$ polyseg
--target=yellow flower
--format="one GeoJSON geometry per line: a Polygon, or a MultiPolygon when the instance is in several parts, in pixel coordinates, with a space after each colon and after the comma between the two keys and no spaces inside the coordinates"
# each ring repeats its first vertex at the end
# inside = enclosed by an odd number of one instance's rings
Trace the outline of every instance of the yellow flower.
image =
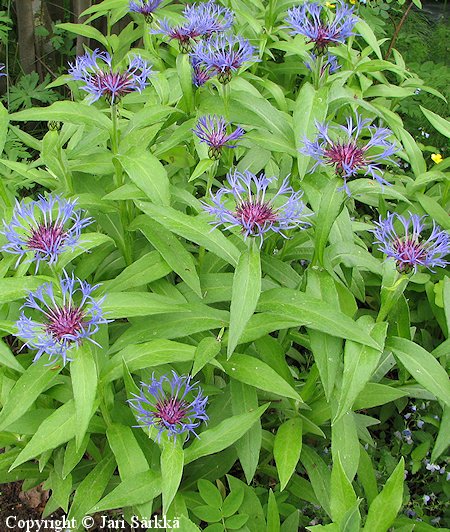
{"type": "Polygon", "coordinates": [[[442,155],[438,153],[433,153],[431,156],[431,158],[435,164],[439,164],[443,159],[442,155]]]}
{"type": "Polygon", "coordinates": [[[333,9],[337,6],[335,4],[328,2],[327,3],[326,1],[325,6],[331,9],[333,9]]]}
{"type": "Polygon", "coordinates": [[[355,5],[356,4],[356,0],[349,0],[351,4],[355,5]]]}

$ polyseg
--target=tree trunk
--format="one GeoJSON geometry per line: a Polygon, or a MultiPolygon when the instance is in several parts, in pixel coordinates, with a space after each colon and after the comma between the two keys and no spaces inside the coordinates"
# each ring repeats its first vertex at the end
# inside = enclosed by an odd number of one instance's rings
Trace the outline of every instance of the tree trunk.
{"type": "Polygon", "coordinates": [[[25,74],[28,74],[36,70],[35,38],[34,27],[34,17],[32,0],[16,0],[17,25],[18,29],[18,34],[19,56],[22,69],[25,74]]]}
{"type": "MultiPolygon", "coordinates": [[[[91,6],[91,0],[73,0],[74,22],[79,23],[83,22],[84,18],[80,21],[80,14],[85,10],[91,6]]],[[[81,36],[77,36],[76,47],[76,52],[77,56],[84,54],[84,44],[89,45],[89,38],[81,36]]]]}

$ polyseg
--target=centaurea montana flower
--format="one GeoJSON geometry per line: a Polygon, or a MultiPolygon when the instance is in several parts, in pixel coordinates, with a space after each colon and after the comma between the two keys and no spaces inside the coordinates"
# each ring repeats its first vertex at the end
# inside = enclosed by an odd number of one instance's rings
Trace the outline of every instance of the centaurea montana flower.
{"type": "Polygon", "coordinates": [[[149,23],[153,20],[153,15],[154,11],[158,8],[162,1],[163,0],[131,0],[129,3],[129,8],[131,12],[136,12],[142,14],[144,17],[146,22],[149,23]]]}
{"type": "Polygon", "coordinates": [[[186,20],[183,24],[173,26],[165,19],[159,22],[159,29],[152,29],[151,33],[167,35],[170,39],[174,39],[179,42],[180,50],[184,52],[189,52],[197,41],[199,37],[208,37],[217,32],[221,32],[230,28],[233,22],[234,16],[233,12],[227,8],[220,6],[211,0],[208,2],[190,5],[186,6],[183,13],[186,20]]]}
{"type": "Polygon", "coordinates": [[[320,165],[329,165],[334,167],[336,174],[344,179],[344,189],[350,194],[347,184],[348,179],[362,172],[376,180],[381,184],[390,185],[384,178],[380,165],[388,163],[398,165],[391,157],[400,149],[396,144],[387,139],[393,135],[392,131],[387,128],[370,125],[371,119],[364,119],[357,113],[355,124],[351,116],[347,117],[347,125],[332,126],[327,123],[315,123],[319,135],[312,141],[304,138],[304,147],[300,149],[302,154],[312,157],[316,162],[312,168],[311,173],[320,165]],[[370,134],[369,140],[364,140],[364,133],[370,134]]]}
{"type": "Polygon", "coordinates": [[[169,438],[176,440],[178,435],[186,434],[188,439],[191,433],[198,437],[195,430],[203,421],[207,422],[209,418],[205,411],[208,397],[203,396],[203,391],[197,384],[191,382],[192,376],[179,376],[173,370],[171,379],[166,374],[157,380],[153,374],[150,383],[141,382],[140,394],[131,394],[135,397],[127,401],[137,414],[138,427],[155,427],[158,431],[157,439],[160,440],[161,435],[164,431],[169,438]]]}
{"type": "Polygon", "coordinates": [[[77,57],[74,64],[70,64],[69,73],[75,81],[83,81],[85,84],[81,88],[90,94],[90,103],[93,103],[103,96],[111,104],[115,104],[126,94],[136,91],[141,92],[148,84],[148,79],[152,72],[151,66],[139,56],[132,57],[126,70],[114,69],[112,65],[112,58],[108,52],[100,52],[97,48],[92,53],[86,52],[85,55],[77,57]]]}
{"type": "Polygon", "coordinates": [[[77,200],[67,200],[57,195],[51,195],[47,197],[39,196],[38,200],[27,202],[16,202],[10,224],[3,221],[3,233],[8,241],[1,249],[6,252],[19,255],[17,263],[29,252],[33,252],[37,270],[41,260],[53,265],[63,251],[75,249],[81,236],[81,231],[93,222],[92,218],[84,216],[84,211],[76,208],[77,200]]]}
{"type": "Polygon", "coordinates": [[[379,221],[375,223],[376,228],[372,231],[376,237],[375,244],[379,244],[379,250],[396,261],[398,271],[407,273],[413,270],[417,272],[419,266],[424,266],[433,271],[433,267],[444,267],[450,263],[443,258],[450,252],[450,235],[441,229],[434,221],[430,236],[426,238],[421,234],[425,228],[424,220],[428,217],[409,214],[409,219],[396,213],[388,214],[385,220],[380,216],[379,221]],[[397,219],[403,228],[399,233],[394,227],[394,223],[397,219]]]}
{"type": "Polygon", "coordinates": [[[333,12],[314,2],[309,2],[289,9],[286,21],[292,29],[292,35],[300,34],[309,39],[309,42],[314,43],[314,49],[316,53],[321,54],[325,52],[328,46],[340,44],[344,43],[346,39],[354,34],[353,30],[355,25],[358,21],[358,17],[354,15],[354,8],[340,2],[335,11],[333,12]]]}
{"type": "Polygon", "coordinates": [[[200,118],[193,132],[197,135],[201,142],[205,142],[209,147],[208,154],[211,159],[220,159],[222,147],[235,148],[237,144],[231,144],[245,134],[244,130],[240,127],[236,128],[236,130],[227,135],[227,126],[230,126],[222,116],[211,115],[207,115],[200,118]]]}
{"type": "Polygon", "coordinates": [[[225,224],[227,229],[239,226],[244,237],[261,237],[261,246],[265,234],[271,230],[284,236],[283,231],[299,227],[303,229],[310,225],[306,219],[305,206],[301,199],[303,192],[299,191],[295,192],[288,182],[288,177],[283,181],[278,191],[268,199],[267,189],[275,178],[267,178],[263,173],[259,178],[249,171],[241,172],[236,170],[229,173],[227,177],[229,188],[225,187],[219,189],[216,195],[212,195],[212,206],[204,203],[204,208],[207,212],[216,217],[215,227],[225,224]],[[234,203],[234,208],[229,208],[225,203],[225,196],[231,196],[234,203]]]}
{"type": "Polygon", "coordinates": [[[191,58],[191,63],[193,70],[192,81],[195,86],[199,87],[203,85],[210,79],[216,75],[216,72],[204,66],[204,64],[192,57],[191,58]]]}
{"type": "Polygon", "coordinates": [[[198,42],[191,54],[192,60],[217,74],[218,79],[221,83],[225,84],[231,81],[232,73],[238,69],[246,62],[255,61],[260,61],[256,54],[256,49],[244,37],[225,34],[217,34],[206,40],[198,42]]]}
{"type": "Polygon", "coordinates": [[[101,306],[103,299],[97,300],[90,295],[99,285],[92,286],[86,282],[66,274],[60,280],[61,298],[57,297],[53,282],[46,283],[34,291],[29,293],[22,308],[29,308],[42,313],[45,318],[41,321],[36,321],[29,317],[22,311],[21,315],[16,324],[18,331],[15,335],[24,340],[26,347],[37,351],[34,361],[38,360],[44,354],[48,355],[50,363],[54,363],[57,359],[61,359],[64,364],[72,360],[69,356],[71,350],[80,345],[86,340],[98,345],[91,337],[99,330],[99,325],[109,322],[104,318],[101,306]]]}
{"type": "MultiPolygon", "coordinates": [[[[323,77],[328,71],[328,74],[333,74],[342,67],[338,63],[336,56],[332,55],[329,52],[325,58],[324,56],[322,63],[320,67],[320,77],[323,77]]],[[[305,63],[306,68],[311,71],[315,71],[317,63],[320,59],[313,53],[308,54],[309,58],[305,63]]]]}

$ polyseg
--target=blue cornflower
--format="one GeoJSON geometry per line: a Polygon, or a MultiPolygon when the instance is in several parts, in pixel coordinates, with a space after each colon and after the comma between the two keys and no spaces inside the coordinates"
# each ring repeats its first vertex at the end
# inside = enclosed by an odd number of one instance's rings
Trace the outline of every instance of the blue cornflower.
{"type": "Polygon", "coordinates": [[[324,52],[328,46],[344,43],[346,39],[354,34],[353,30],[355,25],[358,21],[358,17],[354,15],[354,8],[346,5],[340,1],[335,11],[332,19],[330,19],[331,11],[316,3],[312,2],[303,4],[289,9],[286,21],[292,29],[292,34],[301,34],[308,38],[309,42],[313,42],[315,51],[320,54],[324,52]]]}
{"type": "Polygon", "coordinates": [[[183,52],[189,52],[199,37],[208,37],[217,32],[221,32],[230,28],[233,23],[234,15],[232,11],[215,3],[211,0],[209,2],[197,4],[189,5],[185,7],[183,14],[186,20],[183,24],[173,26],[165,19],[159,22],[159,29],[153,29],[150,33],[163,34],[172,39],[178,40],[180,48],[183,52]]]}
{"type": "Polygon", "coordinates": [[[392,164],[397,165],[390,157],[398,151],[397,145],[387,139],[392,135],[392,131],[386,128],[370,125],[370,119],[364,119],[356,113],[356,124],[351,117],[347,117],[347,126],[331,126],[326,123],[316,123],[318,134],[314,141],[304,139],[305,146],[300,150],[303,154],[312,157],[316,162],[310,172],[315,170],[319,165],[333,165],[336,173],[345,180],[343,188],[349,193],[346,180],[362,172],[383,184],[387,185],[391,184],[384,180],[380,164],[388,162],[392,164]],[[371,136],[367,141],[362,140],[364,131],[371,136]],[[341,132],[345,134],[343,138],[341,132]]]}
{"type": "Polygon", "coordinates": [[[215,227],[225,223],[227,229],[234,227],[240,227],[244,237],[255,236],[261,237],[261,246],[265,232],[273,231],[284,236],[282,231],[299,227],[303,229],[311,224],[306,221],[305,206],[301,199],[303,192],[299,191],[295,192],[292,187],[288,185],[288,177],[283,181],[278,191],[270,199],[266,199],[267,189],[275,178],[268,178],[263,174],[258,178],[248,170],[243,173],[236,171],[229,173],[227,177],[230,188],[223,187],[219,189],[216,195],[212,195],[213,206],[204,203],[205,210],[216,217],[215,227]],[[228,195],[232,196],[234,201],[234,209],[229,209],[225,204],[224,197],[228,195]],[[280,204],[279,199],[285,194],[285,202],[280,204]]]}
{"type": "Polygon", "coordinates": [[[199,87],[203,85],[210,79],[216,75],[216,72],[210,69],[205,67],[202,63],[195,59],[196,58],[191,57],[191,63],[193,70],[192,81],[195,86],[199,87]]]}
{"type": "MultiPolygon", "coordinates": [[[[342,67],[338,63],[336,56],[332,55],[329,52],[322,62],[320,70],[320,77],[322,78],[326,73],[333,74],[342,67]]],[[[310,71],[314,71],[316,67],[318,59],[317,55],[313,53],[308,54],[309,58],[305,63],[305,65],[310,71]]]]}
{"type": "Polygon", "coordinates": [[[179,376],[172,370],[172,379],[165,375],[157,380],[153,374],[150,384],[141,382],[140,395],[133,394],[134,398],[128,401],[131,407],[136,410],[139,427],[155,427],[158,431],[158,441],[163,432],[166,432],[169,438],[184,434],[189,438],[191,432],[197,437],[195,430],[201,423],[209,419],[205,411],[208,397],[203,396],[203,390],[195,383],[191,383],[192,376],[179,376]]]}
{"type": "Polygon", "coordinates": [[[256,50],[247,40],[240,36],[224,34],[218,34],[206,40],[198,42],[191,54],[192,59],[198,64],[202,64],[207,69],[214,71],[217,75],[220,82],[224,84],[231,80],[232,73],[242,66],[245,62],[254,61],[260,61],[256,54],[256,50]]]}
{"type": "Polygon", "coordinates": [[[200,118],[195,128],[193,131],[201,141],[206,143],[209,147],[208,153],[211,159],[219,159],[221,155],[221,151],[224,146],[230,148],[234,148],[237,146],[231,143],[237,140],[245,134],[244,130],[240,127],[236,128],[236,130],[229,134],[226,132],[228,124],[223,117],[214,115],[207,115],[200,118]]]}
{"type": "Polygon", "coordinates": [[[40,262],[45,261],[52,265],[57,261],[60,254],[68,249],[72,250],[77,246],[82,230],[93,222],[92,218],[84,216],[84,211],[76,209],[77,200],[67,200],[57,195],[50,195],[46,198],[40,195],[38,200],[29,202],[16,202],[11,221],[8,225],[4,220],[3,232],[8,242],[0,249],[7,252],[19,255],[17,263],[29,252],[33,252],[37,270],[40,262]]]}
{"type": "Polygon", "coordinates": [[[5,72],[1,72],[1,71],[5,69],[5,64],[0,64],[0,78],[2,76],[7,76],[7,73],[5,72]]]}
{"type": "Polygon", "coordinates": [[[154,11],[158,8],[162,1],[163,0],[131,0],[129,3],[129,8],[131,12],[136,12],[142,14],[145,18],[146,22],[150,23],[152,20],[154,11]]]}
{"type": "Polygon", "coordinates": [[[91,337],[99,330],[99,325],[109,322],[103,316],[101,305],[104,299],[96,300],[90,295],[99,285],[91,286],[86,282],[66,274],[60,280],[61,298],[57,297],[53,283],[46,283],[34,291],[29,293],[22,308],[29,308],[42,313],[44,317],[44,321],[36,321],[22,313],[16,324],[18,331],[16,336],[24,340],[27,347],[37,351],[34,361],[38,360],[43,354],[48,355],[51,364],[57,359],[61,357],[63,364],[73,359],[68,357],[71,350],[81,344],[84,340],[88,340],[98,345],[91,337]]]}
{"type": "Polygon", "coordinates": [[[103,96],[111,104],[115,104],[126,94],[136,91],[141,92],[148,84],[148,79],[152,72],[151,66],[139,56],[134,56],[131,60],[127,69],[123,71],[113,69],[112,64],[112,59],[109,53],[105,52],[101,52],[97,49],[91,53],[87,52],[85,55],[77,57],[74,64],[70,64],[69,73],[75,81],[83,81],[85,84],[81,88],[90,94],[90,103],[94,102],[103,96]],[[101,63],[99,66],[99,59],[101,63]]]}
{"type": "Polygon", "coordinates": [[[380,216],[379,221],[375,223],[376,228],[372,231],[376,238],[375,243],[379,245],[379,250],[388,256],[394,258],[397,264],[397,269],[401,272],[417,271],[419,266],[424,266],[433,271],[433,267],[445,267],[449,262],[443,259],[450,251],[450,236],[433,222],[433,227],[430,235],[426,240],[421,234],[425,227],[423,221],[427,216],[410,215],[408,219],[396,213],[388,213],[385,221],[380,216]],[[396,219],[401,223],[403,229],[400,234],[393,226],[396,219]]]}

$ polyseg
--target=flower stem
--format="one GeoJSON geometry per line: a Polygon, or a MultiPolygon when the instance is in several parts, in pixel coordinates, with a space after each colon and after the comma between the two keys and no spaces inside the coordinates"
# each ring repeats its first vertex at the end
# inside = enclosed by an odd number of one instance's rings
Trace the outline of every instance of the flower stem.
{"type": "Polygon", "coordinates": [[[397,39],[400,31],[413,5],[413,1],[411,0],[410,3],[404,13],[399,23],[396,27],[391,41],[388,49],[385,56],[385,61],[389,58],[393,48],[394,48],[397,39]]]}
{"type": "MultiPolygon", "coordinates": [[[[114,180],[115,188],[117,189],[124,185],[124,181],[123,170],[120,162],[116,157],[119,153],[120,133],[119,129],[118,114],[119,110],[117,104],[111,104],[111,111],[112,128],[111,133],[111,147],[113,155],[113,164],[115,169],[114,180]]],[[[129,233],[126,231],[132,217],[132,206],[129,201],[120,201],[120,218],[123,230],[123,244],[118,243],[124,257],[127,266],[128,265],[132,264],[132,245],[129,233]]]]}
{"type": "Polygon", "coordinates": [[[224,111],[225,117],[227,121],[230,121],[229,112],[230,91],[229,83],[223,83],[225,84],[221,84],[222,90],[222,96],[224,107],[224,111]]]}
{"type": "Polygon", "coordinates": [[[319,54],[316,60],[316,64],[314,69],[313,70],[313,84],[315,89],[318,90],[320,87],[321,78],[322,74],[323,60],[323,55],[319,54]]]}

